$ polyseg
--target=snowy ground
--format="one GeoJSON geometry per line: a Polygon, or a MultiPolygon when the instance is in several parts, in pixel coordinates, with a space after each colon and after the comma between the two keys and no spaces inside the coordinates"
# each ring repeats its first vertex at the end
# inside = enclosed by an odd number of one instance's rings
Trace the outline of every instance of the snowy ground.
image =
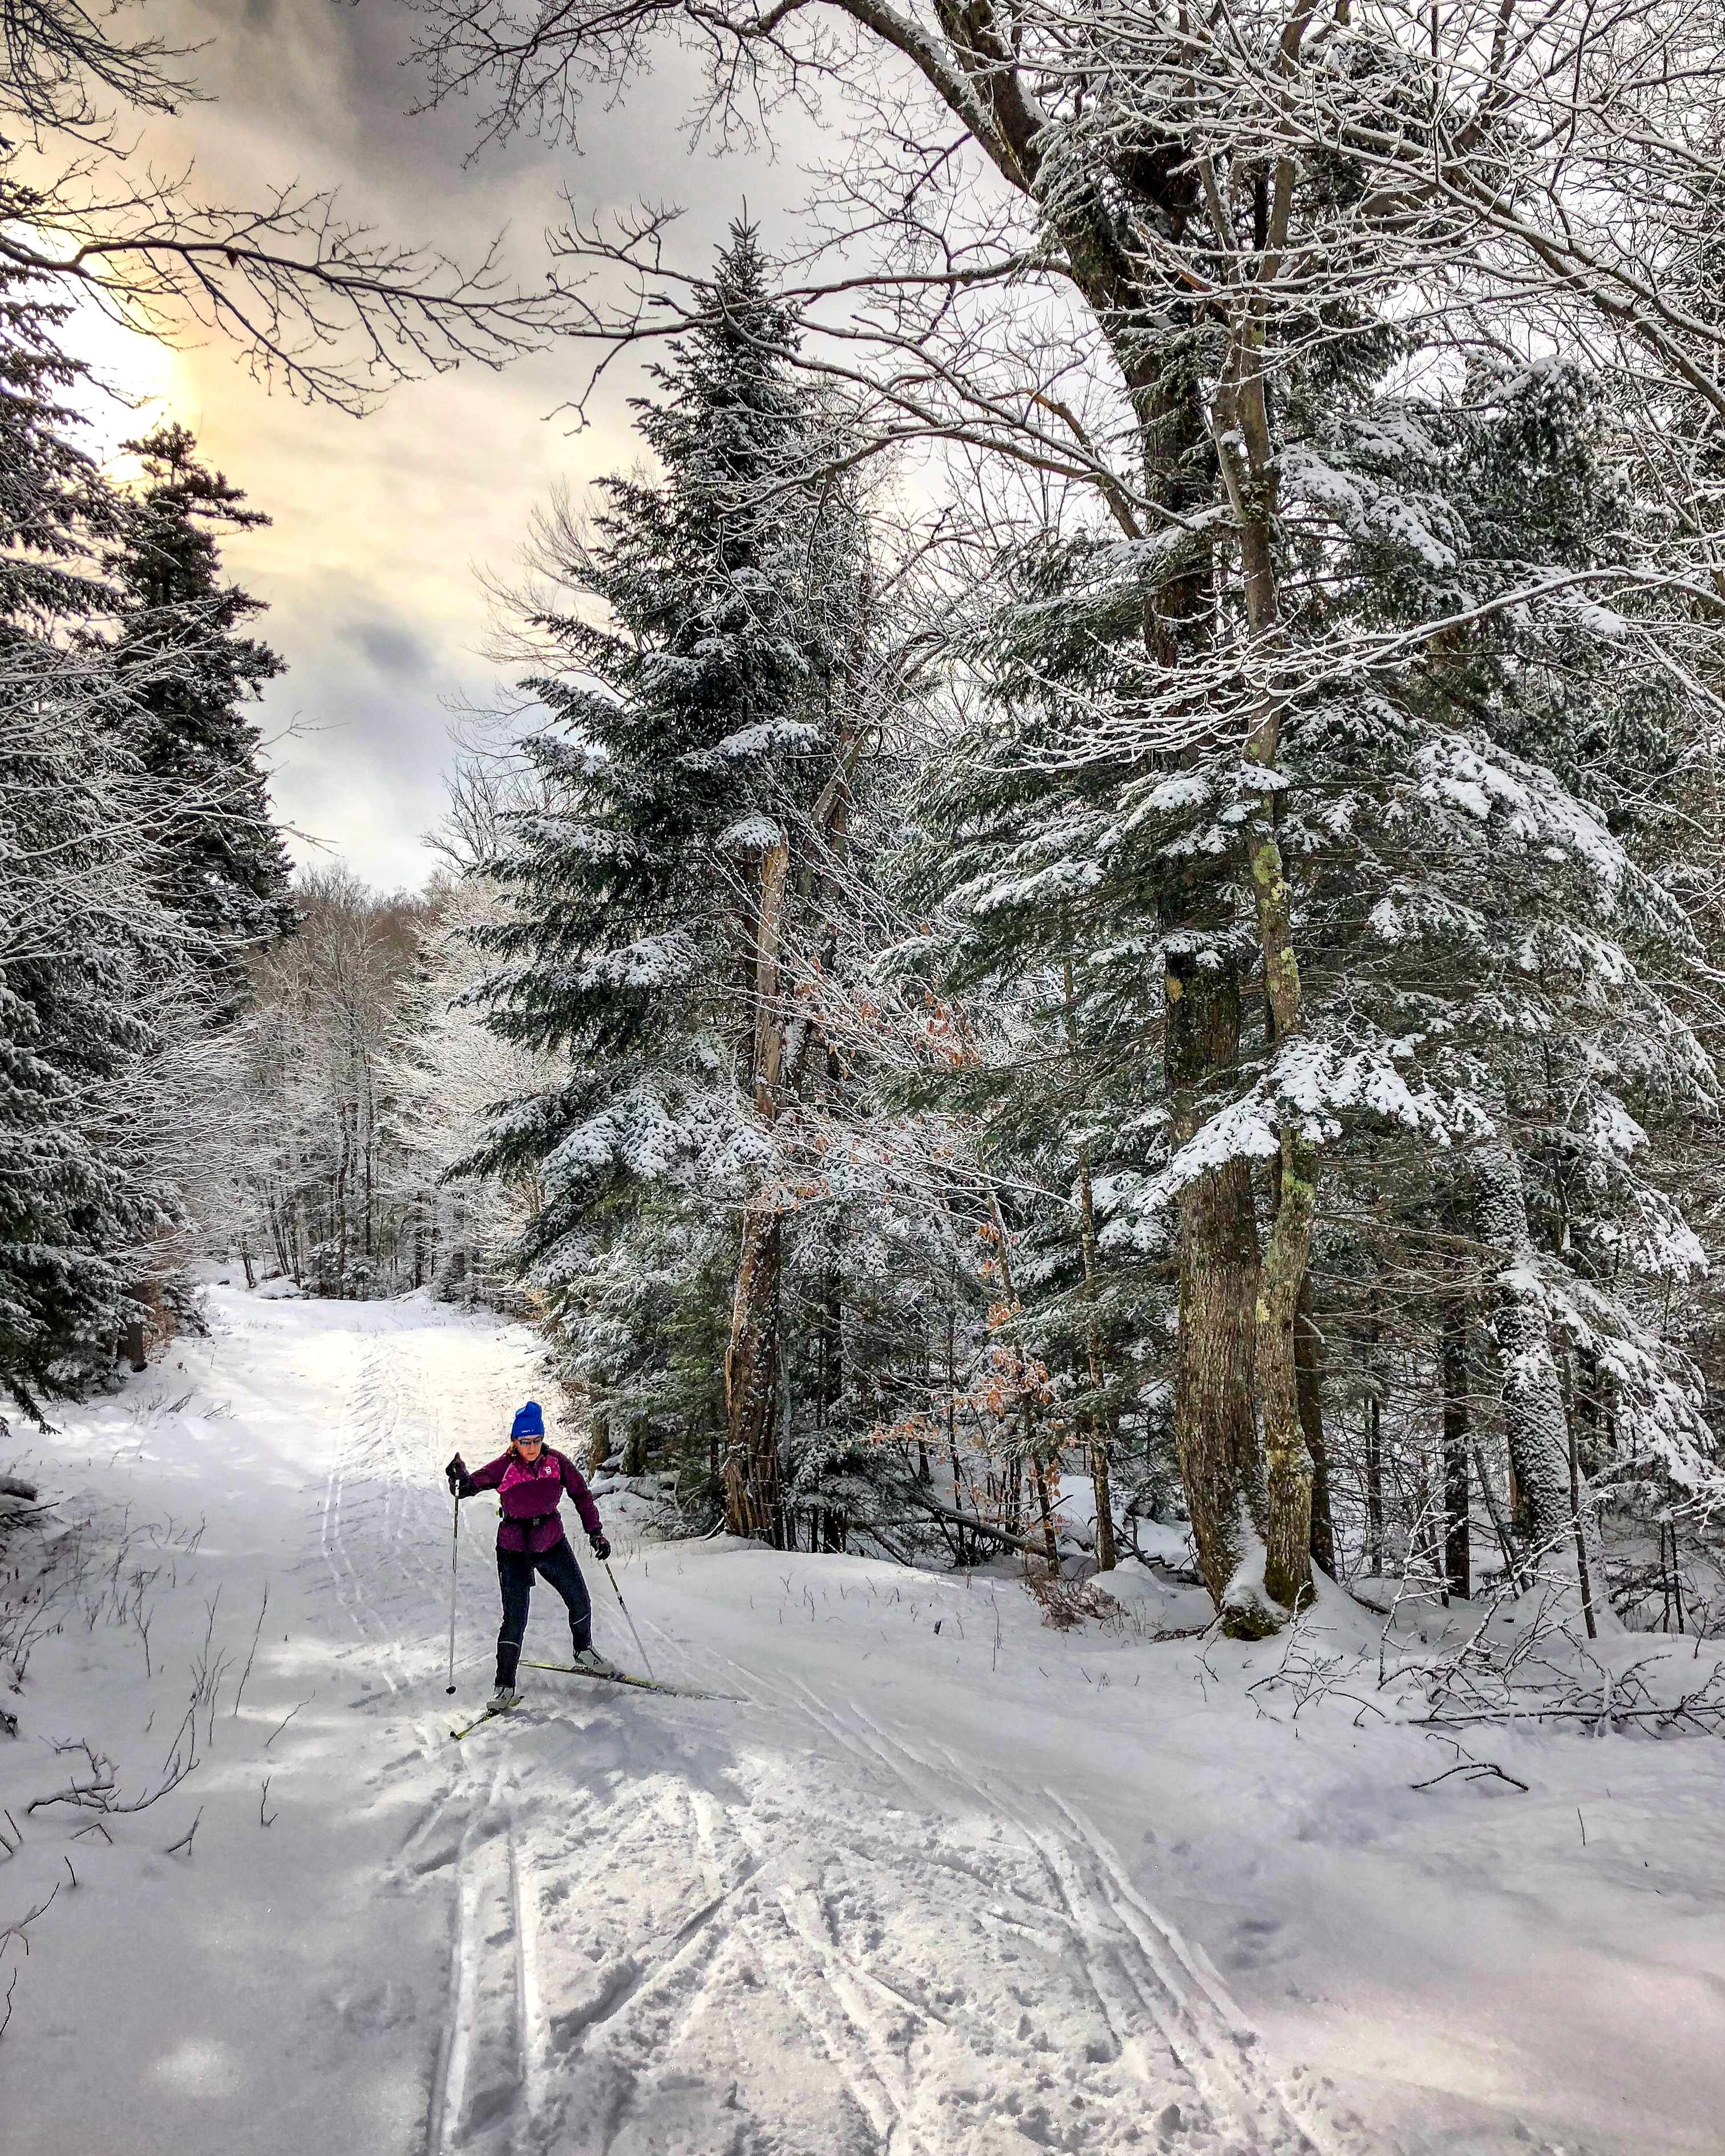
{"type": "MultiPolygon", "coordinates": [[[[212,1291],[210,1339],[184,1342],[114,1399],[67,1415],[29,1458],[63,1520],[91,1519],[62,1551],[0,1758],[0,1928],[45,1909],[0,1944],[0,1991],[16,1977],[0,2062],[6,2156],[569,2153],[572,2156],[1001,2156],[1045,2148],[1111,2152],[1717,2152],[1725,2148],[1725,1746],[1517,1731],[1473,1732],[1472,1748],[1530,1785],[1430,1778],[1456,1755],[1420,1729],[1384,1724],[1371,1691],[1309,1703],[1286,1683],[1250,1693],[1285,1651],[1147,1638],[1182,1609],[1144,1589],[1124,1625],[1055,1635],[1011,1578],[958,1579],[713,1543],[626,1547],[619,1573],[658,1673],[732,1697],[676,1700],[532,1674],[530,1705],[454,1745],[450,1722],[488,1690],[495,1583],[481,1504],[464,1514],[457,1702],[444,1697],[450,1510],[436,1470],[453,1450],[485,1458],[531,1383],[531,1337],[425,1304],[326,1305],[212,1291]]],[[[13,1532],[0,1608],[17,1635],[46,1513],[13,1532]]],[[[1374,1636],[1338,1599],[1299,1650],[1374,1636]]],[[[560,1653],[567,1634],[542,1591],[528,1652],[560,1653]]],[[[598,1637],[621,1660],[635,1653],[601,1584],[598,1637]]]]}

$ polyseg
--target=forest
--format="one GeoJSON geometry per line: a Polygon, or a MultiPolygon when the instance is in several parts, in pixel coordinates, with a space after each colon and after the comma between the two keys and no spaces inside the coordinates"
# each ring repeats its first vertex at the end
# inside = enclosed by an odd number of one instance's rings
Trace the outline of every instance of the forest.
{"type": "Polygon", "coordinates": [[[1717,1830],[1725,1640],[1725,28],[1712,0],[0,0],[0,2123],[8,2156],[1714,2156],[1725,2104],[1725,1854],[1717,1830]],[[463,593],[486,613],[479,691],[450,663],[463,593]]]}
{"type": "MultiPolygon", "coordinates": [[[[3,1132],[0,1383],[34,1418],[195,1317],[198,1260],[341,1299],[422,1291],[532,1317],[591,1460],[646,1480],[680,1528],[964,1567],[1004,1551],[1105,1574],[1170,1526],[1230,1633],[1276,1631],[1327,1575],[1408,1582],[1442,1601],[1566,1579],[1586,1626],[1715,1622],[1720,1132],[1721,385],[1720,49],[1690,11],[1510,16],[1240,12],[1225,38],[1175,18],[989,13],[913,40],[843,5],[699,20],[719,118],[883,38],[909,60],[847,92],[852,146],[818,243],[783,246],[740,213],[716,259],[676,262],[658,218],[558,236],[553,329],[501,300],[457,321],[415,268],[320,240],[291,275],[224,243],[229,273],[276,284],[253,358],[313,394],[336,293],[372,341],[556,335],[643,361],[634,465],[541,512],[495,629],[511,713],[469,728],[427,887],[380,894],[337,860],[290,873],[252,706],[280,663],[221,549],[264,518],[177,423],[159,421],[116,480],[79,446],[84,368],[64,336],[74,292],[48,247],[8,246],[3,312],[3,1132]]],[[[489,126],[567,129],[581,80],[626,78],[629,39],[579,8],[522,16],[439,0],[421,23],[434,90],[494,94],[489,126]]],[[[49,8],[17,87],[40,129],[81,64],[146,104],[151,58],[49,8]]],[[[109,299],[141,309],[206,290],[190,226],[157,254],[96,253],[109,299]]],[[[39,188],[38,227],[92,213],[39,188]]]]}

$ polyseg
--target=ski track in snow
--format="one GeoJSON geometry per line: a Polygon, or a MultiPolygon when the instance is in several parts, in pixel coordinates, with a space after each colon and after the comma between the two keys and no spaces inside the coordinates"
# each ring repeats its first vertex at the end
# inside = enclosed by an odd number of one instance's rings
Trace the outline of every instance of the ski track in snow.
{"type": "MultiPolygon", "coordinates": [[[[275,1412],[286,1460],[309,1477],[285,1546],[255,1557],[289,1572],[307,1626],[352,1689],[311,1737],[305,1716],[264,1758],[292,1803],[297,1772],[316,1776],[326,1806],[389,1823],[379,1908],[406,1898],[447,1941],[443,1962],[376,1972],[413,2001],[410,2023],[381,2038],[424,2090],[418,2127],[368,2141],[345,2122],[330,2146],[384,2156],[1029,2156],[1040,2148],[1102,2156],[1388,2156],[1389,2144],[1336,2118],[1308,2075],[1278,2072],[1212,1968],[1134,1888],[1122,1856],[1062,1793],[980,1770],[942,1741],[939,1693],[907,1686],[901,1723],[876,1689],[865,1706],[792,1628],[764,1613],[722,1632],[700,1602],[660,1603],[693,1637],[653,1618],[664,1548],[619,1549],[644,1568],[629,1599],[660,1674],[741,1697],[702,1701],[593,1686],[547,1673],[517,1713],[453,1745],[448,1732],[488,1681],[496,1606],[490,1508],[474,1503],[462,1515],[457,1702],[445,1697],[451,1512],[439,1470],[455,1448],[483,1460],[531,1380],[531,1336],[414,1304],[260,1306],[235,1294],[197,1354],[208,1389],[275,1412]],[[293,1387],[323,1416],[300,1443],[293,1387]]],[[[632,1661],[601,1578],[593,1584],[610,1645],[632,1661]]],[[[757,1558],[708,1553],[721,1585],[757,1558]]],[[[561,1627],[561,1612],[542,1590],[532,1623],[561,1627]]],[[[362,1907],[353,1914],[352,1954],[369,1937],[362,1907]]]]}
{"type": "MultiPolygon", "coordinates": [[[[714,1656],[756,1710],[740,1744],[722,1710],[650,1699],[562,1702],[564,1730],[605,1733],[602,1766],[578,1741],[551,1763],[531,1704],[510,1726],[480,1731],[449,1767],[447,1792],[403,1850],[403,1866],[458,1820],[448,2021],[427,2106],[427,2156],[523,2156],[552,2148],[578,2156],[744,2156],[744,2152],[832,2150],[835,2156],[1001,2156],[1039,2147],[1107,2152],[1165,2145],[1203,2156],[1343,2156],[1360,2143],[1322,2118],[1313,2090],[1276,2075],[1218,1979],[1131,1887],[1117,1854],[1059,1794],[984,1782],[950,1751],[891,1732],[853,1702],[835,1705],[808,1684],[714,1656]],[[675,1764],[664,1759],[674,1716],[686,1725],[675,1764]]],[[[428,1328],[383,1325],[355,1339],[348,1399],[319,1512],[319,1546],[336,1604],[394,1704],[425,1680],[437,1600],[448,1587],[433,1558],[447,1512],[426,1475],[444,1450],[444,1417],[500,1391],[476,1369],[453,1389],[445,1334],[434,1383],[424,1368],[428,1328]]],[[[474,1332],[478,1363],[493,1342],[474,1332]]]]}

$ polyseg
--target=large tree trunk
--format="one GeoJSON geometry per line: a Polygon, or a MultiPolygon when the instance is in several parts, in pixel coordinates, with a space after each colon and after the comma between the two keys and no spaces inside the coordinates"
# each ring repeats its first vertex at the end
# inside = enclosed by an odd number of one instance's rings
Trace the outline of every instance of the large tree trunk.
{"type": "MultiPolygon", "coordinates": [[[[1088,1143],[1080,1142],[1077,1158],[1081,1246],[1085,1283],[1086,1364],[1092,1399],[1088,1416],[1088,1443],[1096,1521],[1095,1559],[1098,1572],[1116,1568],[1117,1555],[1111,1507],[1111,1481],[1108,1450],[1109,1425],[1104,1402],[1105,1377],[1099,1303],[1098,1262],[1093,1189],[1088,1143]]],[[[1067,1051],[1075,1081],[1081,1081],[1076,1006],[1070,944],[1063,963],[1063,1019],[1067,1051]]]]}
{"type": "MultiPolygon", "coordinates": [[[[1266,1578],[1277,1599],[1291,1608],[1309,1590],[1310,1473],[1299,1414],[1293,1322],[1310,1231],[1312,1194],[1310,1149],[1285,1137],[1285,1166],[1291,1187],[1266,1268],[1260,1266],[1250,1168],[1242,1162],[1202,1177],[1181,1194],[1179,1332],[1176,1353],[1175,1436],[1202,1574],[1222,1607],[1255,1527],[1270,1530],[1266,1578]],[[1266,1438],[1274,1428],[1275,1450],[1268,1512],[1253,1400],[1263,1395],[1266,1438]]],[[[1259,543],[1246,568],[1246,596],[1254,638],[1274,624],[1276,593],[1268,537],[1276,487],[1261,382],[1262,334],[1253,346],[1258,376],[1244,388],[1236,366],[1232,388],[1236,409],[1225,425],[1209,424],[1199,383],[1183,352],[1168,357],[1144,331],[1147,295],[1101,199],[1079,195],[1066,201],[1057,222],[1074,277],[1118,357],[1139,422],[1147,496],[1169,509],[1196,507],[1195,489],[1206,480],[1203,446],[1246,437],[1248,515],[1235,500],[1244,561],[1250,524],[1259,543]]],[[[1194,953],[1171,952],[1168,964],[1168,1055],[1176,1143],[1198,1128],[1201,1095],[1235,1062],[1239,1035],[1239,978],[1230,962],[1214,979],[1200,980],[1194,953]]],[[[1269,990],[1285,1030],[1299,1024],[1299,983],[1288,927],[1287,896],[1274,834],[1253,829],[1251,858],[1269,990]]],[[[1197,540],[1173,573],[1146,591],[1145,642],[1162,665],[1177,667],[1210,599],[1210,543],[1197,540]]],[[[1040,150],[1034,129],[1016,125],[1019,105],[1004,93],[1016,82],[1003,48],[981,71],[982,90],[1010,146],[1008,177],[1034,190],[1040,150]]],[[[1180,225],[1198,202],[1199,179],[1184,158],[1168,177],[1146,183],[1159,218],[1180,225]]],[[[1224,1612],[1230,1631],[1258,1634],[1282,1620],[1241,1582],[1245,1599],[1224,1612]]],[[[1245,752],[1268,767],[1278,750],[1274,724],[1255,727],[1245,752]]],[[[1131,536],[1141,536],[1133,511],[1103,486],[1110,508],[1131,536]]],[[[1276,216],[1285,228],[1287,204],[1279,193],[1276,216]]]]}
{"type": "Polygon", "coordinates": [[[1290,1129],[1283,1129],[1280,1203],[1264,1254],[1256,1315],[1256,1366],[1266,1474],[1265,1591],[1286,1610],[1297,1610],[1310,1598],[1312,1463],[1301,1421],[1295,1328],[1315,1199],[1315,1150],[1290,1129]]]}
{"type": "MultiPolygon", "coordinates": [[[[1036,1403],[1029,1389],[1027,1359],[1020,1350],[1020,1373],[1024,1386],[1020,1399],[1023,1438],[1022,1464],[1028,1471],[1042,1525],[1045,1555],[1051,1574],[1059,1575],[1060,1559],[1047,1479],[1038,1443],[1036,1403]]],[[[1010,1240],[995,1190],[990,1183],[987,1193],[1004,1286],[1013,1306],[1021,1312],[1023,1307],[1015,1281],[1011,1257],[1010,1240]]],[[[1019,1523],[1020,1461],[1013,1461],[1009,1476],[1008,1524],[1015,1532],[1019,1523]]]]}
{"type": "Polygon", "coordinates": [[[1312,1466],[1311,1508],[1311,1553],[1312,1558],[1331,1578],[1338,1577],[1328,1465],[1322,1419],[1322,1343],[1315,1317],[1310,1271],[1302,1281],[1296,1311],[1295,1339],[1300,1421],[1312,1466]]]}
{"type": "Polygon", "coordinates": [[[1559,1380],[1565,1414],[1572,1530],[1584,1620],[1588,1637],[1597,1637],[1596,1582],[1602,1585],[1604,1578],[1597,1550],[1589,1548],[1589,1524],[1582,1503],[1582,1478],[1577,1431],[1579,1414],[1567,1348],[1559,1366],[1559,1380]]]}
{"type": "MultiPolygon", "coordinates": [[[[783,1531],[773,1409],[777,1397],[782,1223],[776,1207],[751,1205],[744,1212],[725,1372],[728,1431],[723,1470],[727,1529],[734,1533],[780,1544],[783,1531]]],[[[769,1124],[776,1116],[784,1056],[785,1025],[779,991],[779,967],[789,848],[782,839],[760,855],[752,957],[751,1074],[756,1111],[769,1124]]]]}
{"type": "Polygon", "coordinates": [[[1108,1424],[1102,1398],[1106,1384],[1098,1300],[1096,1243],[1093,1194],[1087,1146],[1079,1149],[1081,1229],[1086,1301],[1086,1358],[1093,1404],[1089,1414],[1089,1448],[1096,1518],[1096,1563],[1098,1572],[1115,1569],[1117,1560],[1111,1507],[1111,1479],[1108,1451],[1108,1424]]]}
{"type": "MultiPolygon", "coordinates": [[[[783,1544],[784,1529],[773,1411],[778,1392],[782,1221],[775,1210],[753,1206],[745,1213],[725,1368],[728,1424],[724,1470],[727,1526],[732,1532],[783,1544]]],[[[789,846],[783,837],[759,856],[753,918],[742,968],[752,1024],[747,1048],[756,1111],[766,1123],[776,1119],[782,1095],[793,1091],[809,1036],[805,1026],[795,1052],[788,1052],[789,1029],[781,986],[781,966],[791,865],[789,846]]],[[[851,769],[857,750],[846,707],[834,746],[834,771],[811,811],[810,821],[820,842],[836,857],[845,854],[851,769]]],[[[830,1398],[836,1400],[839,1378],[836,1281],[833,1288],[830,1398]]],[[[860,665],[865,641],[860,629],[852,650],[853,665],[860,665]]]]}
{"type": "Polygon", "coordinates": [[[1494,1325],[1502,1358],[1503,1413],[1510,1460],[1535,1555],[1541,1565],[1568,1567],[1574,1559],[1578,1506],[1572,1502],[1568,1435],[1559,1375],[1550,1342],[1547,1312],[1538,1276],[1520,1161],[1510,1143],[1496,1142],[1476,1156],[1476,1211],[1481,1240],[1491,1250],[1497,1269],[1491,1287],[1494,1325]]]}
{"type": "Polygon", "coordinates": [[[1471,1599],[1471,1544],[1470,1427],[1466,1343],[1468,1314],[1466,1302],[1452,1296],[1443,1303],[1440,1353],[1443,1390],[1442,1445],[1445,1527],[1444,1542],[1445,1577],[1449,1594],[1464,1599],[1471,1599]]]}
{"type": "MultiPolygon", "coordinates": [[[[1229,1629],[1252,1633],[1266,1629],[1254,1610],[1230,1607],[1229,1591],[1241,1568],[1262,1496],[1251,1381],[1260,1260],[1250,1167],[1236,1161],[1194,1178],[1181,1192],[1178,1327],[1175,1354],[1174,1435],[1200,1573],[1229,1629]]],[[[1233,964],[1209,950],[1169,949],[1166,961],[1166,1054],[1173,1143],[1182,1144],[1195,1132],[1206,1110],[1205,1091],[1231,1072],[1237,1056],[1240,1026],[1239,979],[1233,964]]]]}
{"type": "MultiPolygon", "coordinates": [[[[1027,1454],[1042,1527],[1044,1553],[1051,1574],[1058,1576],[1060,1562],[1052,1512],[1051,1497],[1047,1477],[1033,1450],[1027,1454]]],[[[1027,1400],[1024,1413],[1027,1446],[1034,1444],[1033,1414],[1027,1400]]]]}
{"type": "MultiPolygon", "coordinates": [[[[1281,693],[1273,669],[1283,640],[1275,542],[1276,471],[1265,384],[1263,324],[1259,301],[1243,303],[1232,326],[1211,415],[1237,541],[1252,664],[1260,680],[1243,747],[1245,762],[1266,774],[1245,829],[1249,867],[1257,918],[1270,1046],[1273,1050],[1298,1035],[1303,1024],[1302,989],[1293,939],[1291,896],[1276,830],[1278,791],[1267,782],[1278,764],[1281,746],[1281,693]]],[[[1317,1151],[1296,1118],[1283,1114],[1276,1212],[1263,1254],[1256,1332],[1256,1376],[1266,1479],[1265,1590],[1274,1604],[1292,1612],[1311,1596],[1312,1461],[1301,1425],[1296,1326],[1315,1214],[1317,1151]]],[[[1285,225],[1287,208],[1278,192],[1278,216],[1285,225]]]]}
{"type": "Polygon", "coordinates": [[[1367,1372],[1371,1387],[1365,1403],[1364,1471],[1366,1570],[1373,1577],[1381,1576],[1384,1559],[1384,1513],[1382,1414],[1387,1386],[1383,1356],[1380,1291],[1374,1281],[1370,1298],[1367,1341],[1367,1372]]]}
{"type": "MultiPolygon", "coordinates": [[[[1174,1434],[1200,1571],[1232,1634],[1260,1634],[1279,1621],[1252,1590],[1230,1606],[1228,1591],[1266,1522],[1263,1465],[1255,1407],[1260,1265],[1250,1168],[1242,1161],[1199,1178],[1179,1198],[1179,1305],[1175,1365],[1174,1434]]],[[[1182,349],[1166,351],[1144,332],[1147,294],[1101,200],[1075,199],[1060,226],[1075,279],[1116,352],[1138,419],[1146,497],[1175,512],[1197,509],[1213,478],[1207,455],[1220,437],[1208,421],[1200,382],[1182,349]]],[[[1239,978],[1231,957],[1214,968],[1199,963],[1203,895],[1194,888],[1186,920],[1195,932],[1194,946],[1181,949],[1177,932],[1167,960],[1167,1060],[1174,1142],[1191,1137],[1237,1060],[1240,1024],[1239,978]]],[[[1144,638],[1153,660],[1170,670],[1211,635],[1214,560],[1210,541],[1195,537],[1170,574],[1146,588],[1144,638]]],[[[1148,189],[1157,217],[1182,225],[1198,200],[1198,180],[1183,158],[1148,189]]],[[[1131,536],[1141,536],[1133,512],[1103,489],[1110,507],[1131,536]]],[[[1014,140],[1028,181],[1033,177],[1035,143],[1014,140]]],[[[1298,1277],[1304,1275],[1304,1250],[1291,1217],[1284,1242],[1299,1243],[1298,1277]]],[[[1291,1323],[1286,1368],[1294,1399],[1291,1323]]]]}
{"type": "Polygon", "coordinates": [[[783,1511],[779,1498],[778,1446],[773,1417],[778,1391],[778,1350],[782,1219],[776,1209],[751,1207],[744,1214],[725,1373],[728,1428],[723,1474],[727,1529],[733,1533],[781,1546],[783,1511]]]}

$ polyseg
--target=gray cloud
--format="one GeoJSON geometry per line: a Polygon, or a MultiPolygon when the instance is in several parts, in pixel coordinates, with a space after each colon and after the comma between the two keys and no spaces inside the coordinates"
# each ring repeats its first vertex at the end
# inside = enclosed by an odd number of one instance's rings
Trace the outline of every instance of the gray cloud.
{"type": "Polygon", "coordinates": [[[366,621],[350,624],[340,633],[345,639],[357,647],[379,674],[413,680],[422,678],[431,670],[431,654],[421,636],[410,629],[380,621],[366,621]]]}
{"type": "MultiPolygon", "coordinates": [[[[532,511],[560,480],[574,489],[638,460],[626,401],[642,387],[639,369],[619,367],[579,433],[546,416],[567,407],[590,361],[580,350],[552,350],[495,375],[470,369],[395,392],[379,413],[361,423],[263,393],[213,338],[179,354],[167,405],[275,524],[230,542],[229,572],[270,607],[262,630],[289,664],[264,700],[264,728],[278,737],[274,792],[281,813],[380,885],[413,883],[434,866],[419,836],[441,814],[452,705],[496,701],[483,649],[489,614],[475,570],[511,574],[532,511]]],[[[625,105],[589,110],[579,156],[521,137],[469,162],[475,106],[410,117],[418,85],[405,66],[413,17],[401,6],[336,7],[318,0],[163,0],[162,30],[175,42],[202,46],[190,65],[212,97],[151,137],[164,169],[195,156],[201,187],[218,198],[255,200],[284,180],[340,187],[345,208],[401,242],[426,242],[470,259],[505,225],[516,274],[534,282],[544,270],[541,234],[567,217],[563,189],[581,216],[619,210],[640,198],[691,205],[679,236],[685,259],[707,259],[745,196],[772,238],[804,186],[793,162],[692,151],[681,128],[693,81],[689,58],[667,49],[625,105]]]]}

